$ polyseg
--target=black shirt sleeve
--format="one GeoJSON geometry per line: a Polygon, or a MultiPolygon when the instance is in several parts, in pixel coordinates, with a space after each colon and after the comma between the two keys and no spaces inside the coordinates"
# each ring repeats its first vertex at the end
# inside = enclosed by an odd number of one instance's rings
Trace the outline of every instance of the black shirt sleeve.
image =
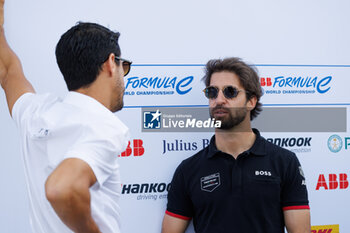
{"type": "Polygon", "coordinates": [[[190,220],[193,215],[193,205],[188,191],[186,179],[183,173],[183,161],[175,171],[168,194],[168,202],[167,207],[166,214],[179,218],[186,220],[190,220]]]}
{"type": "Polygon", "coordinates": [[[303,171],[298,159],[293,152],[290,156],[289,164],[286,171],[286,175],[283,184],[281,197],[283,210],[298,209],[309,209],[308,197],[305,179],[303,171]]]}

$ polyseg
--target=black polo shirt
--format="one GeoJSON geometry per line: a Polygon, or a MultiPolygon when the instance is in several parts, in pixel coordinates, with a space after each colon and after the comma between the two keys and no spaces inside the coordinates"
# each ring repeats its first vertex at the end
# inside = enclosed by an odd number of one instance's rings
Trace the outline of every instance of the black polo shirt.
{"type": "Polygon", "coordinates": [[[168,195],[167,214],[176,217],[188,220],[192,219],[196,233],[284,233],[284,225],[283,210],[296,209],[309,209],[307,193],[304,177],[300,164],[295,154],[287,150],[277,146],[265,140],[255,128],[256,139],[253,145],[249,150],[242,153],[236,158],[217,149],[215,143],[215,136],[211,137],[210,145],[193,156],[183,161],[177,168],[173,177],[168,195]]]}

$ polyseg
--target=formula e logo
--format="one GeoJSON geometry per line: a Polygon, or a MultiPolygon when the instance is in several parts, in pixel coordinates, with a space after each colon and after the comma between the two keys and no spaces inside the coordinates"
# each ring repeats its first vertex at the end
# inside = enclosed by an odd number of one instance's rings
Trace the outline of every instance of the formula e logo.
{"type": "Polygon", "coordinates": [[[342,148],[343,144],[341,137],[340,137],[337,135],[333,135],[329,137],[328,142],[328,147],[330,151],[335,153],[339,152],[342,148]]]}
{"type": "Polygon", "coordinates": [[[161,111],[160,113],[158,109],[157,111],[144,111],[143,114],[143,128],[146,129],[160,129],[161,127],[161,111]]]}
{"type": "Polygon", "coordinates": [[[205,177],[203,177],[200,179],[201,185],[201,190],[208,192],[212,192],[213,191],[218,187],[220,186],[220,173],[216,173],[205,177]]]}
{"type": "Polygon", "coordinates": [[[192,90],[191,84],[194,79],[194,76],[188,76],[183,78],[175,76],[171,76],[159,77],[158,76],[152,77],[148,76],[144,77],[133,76],[135,77],[129,77],[126,82],[125,89],[128,91],[125,91],[125,95],[131,95],[129,96],[138,95],[172,95],[176,94],[180,95],[184,95],[192,90]],[[131,89],[137,89],[137,91],[129,90],[131,89]]]}
{"type": "Polygon", "coordinates": [[[261,87],[265,87],[264,94],[317,94],[315,93],[322,94],[327,93],[331,88],[332,76],[321,77],[315,76],[286,76],[280,75],[282,76],[277,76],[272,78],[270,77],[260,77],[260,83],[261,87]]]}

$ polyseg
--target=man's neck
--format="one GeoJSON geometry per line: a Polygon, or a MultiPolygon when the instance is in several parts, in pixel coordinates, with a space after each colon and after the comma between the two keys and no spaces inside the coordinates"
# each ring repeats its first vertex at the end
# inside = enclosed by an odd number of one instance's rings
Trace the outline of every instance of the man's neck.
{"type": "Polygon", "coordinates": [[[215,141],[217,149],[221,151],[231,155],[236,159],[237,159],[238,155],[245,151],[249,150],[253,145],[255,141],[256,137],[255,133],[251,130],[250,126],[244,130],[240,129],[239,131],[236,127],[236,129],[228,130],[216,130],[215,135],[215,141]]]}
{"type": "Polygon", "coordinates": [[[108,89],[103,87],[102,85],[97,85],[100,83],[95,83],[86,88],[82,88],[75,90],[75,91],[85,95],[89,96],[93,98],[99,102],[103,105],[108,109],[111,110],[110,93],[108,89]]]}

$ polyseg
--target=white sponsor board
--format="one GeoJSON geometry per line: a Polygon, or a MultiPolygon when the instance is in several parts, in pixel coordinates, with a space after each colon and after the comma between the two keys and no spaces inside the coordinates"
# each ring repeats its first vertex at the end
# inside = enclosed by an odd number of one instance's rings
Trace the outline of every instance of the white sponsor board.
{"type": "MultiPolygon", "coordinates": [[[[331,2],[309,1],[274,2],[258,1],[241,2],[225,0],[217,2],[209,1],[179,1],[167,2],[158,0],[142,1],[108,1],[100,2],[91,0],[79,1],[58,0],[50,1],[6,1],[5,28],[9,43],[21,58],[25,73],[38,92],[54,92],[63,97],[66,89],[55,61],[54,52],[55,46],[61,34],[78,21],[91,21],[99,23],[121,32],[122,57],[135,61],[130,73],[125,79],[126,93],[124,100],[126,108],[117,114],[130,127],[132,138],[129,151],[119,157],[125,189],[121,199],[123,233],[141,232],[150,233],[160,232],[162,219],[166,208],[166,189],[178,164],[207,145],[212,133],[142,132],[141,106],[207,106],[207,101],[202,92],[204,85],[201,81],[204,65],[208,59],[237,56],[257,65],[264,91],[262,102],[267,106],[334,106],[347,107],[350,116],[350,96],[348,92],[350,71],[349,46],[350,32],[343,29],[350,20],[350,1],[331,2]]],[[[345,217],[350,206],[348,199],[350,187],[346,187],[345,174],[350,178],[349,161],[349,148],[350,126],[348,121],[347,132],[315,133],[262,133],[265,138],[284,140],[286,148],[295,151],[303,167],[309,194],[312,225],[322,225],[339,224],[340,232],[350,232],[350,223],[345,217]],[[342,147],[335,145],[329,147],[329,138],[333,144],[342,141],[342,147]]],[[[30,233],[29,212],[17,131],[8,114],[4,93],[0,90],[0,187],[0,220],[1,232],[13,232],[30,233]]],[[[322,124],[333,124],[331,118],[322,124]]],[[[194,232],[191,227],[187,232],[194,232]]]]}

